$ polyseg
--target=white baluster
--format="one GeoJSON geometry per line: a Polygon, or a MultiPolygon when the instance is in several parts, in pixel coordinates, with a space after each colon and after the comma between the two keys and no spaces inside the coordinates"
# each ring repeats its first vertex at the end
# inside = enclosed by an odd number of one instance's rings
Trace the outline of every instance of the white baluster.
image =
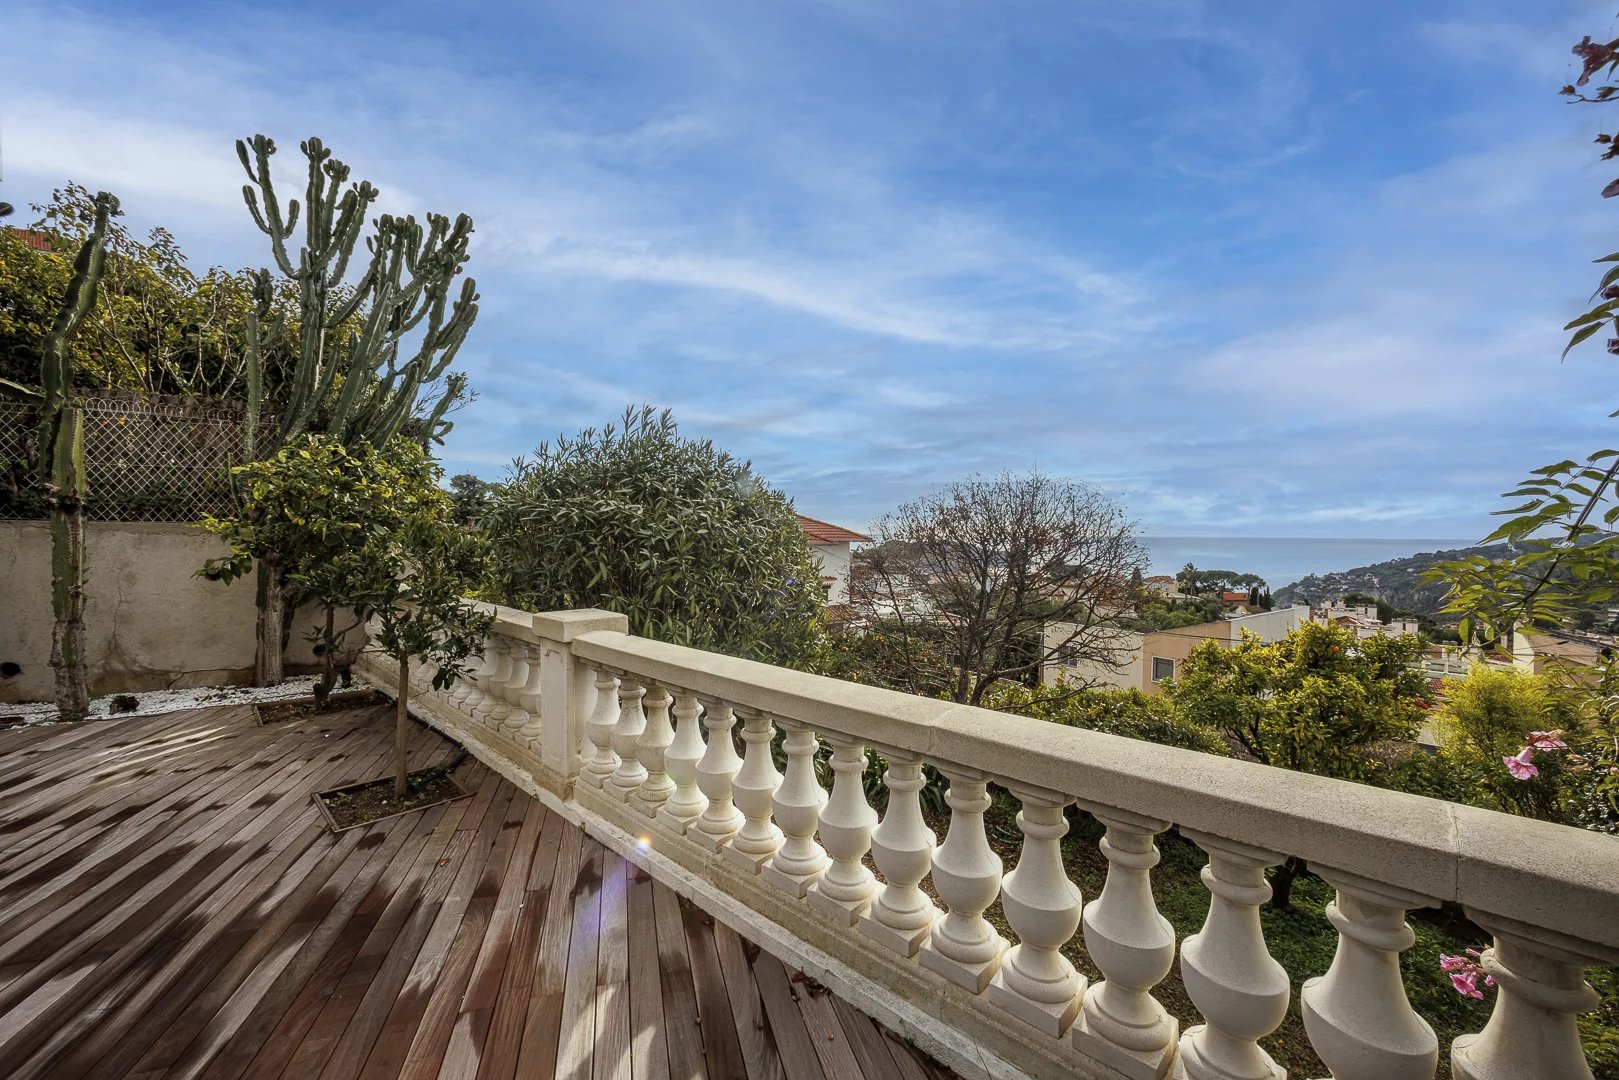
{"type": "Polygon", "coordinates": [[[645,728],[645,720],[641,703],[646,691],[635,676],[621,673],[618,695],[620,704],[618,721],[613,731],[612,742],[620,762],[608,786],[603,788],[622,800],[628,801],[647,777],[647,770],[638,759],[638,742],[645,728]]]}
{"type": "Polygon", "coordinates": [[[743,712],[742,738],[745,745],[743,763],[733,781],[733,799],[745,818],[744,824],[724,851],[725,858],[751,873],[756,873],[776,852],[783,840],[782,831],[772,822],[773,796],[782,779],[772,760],[770,744],[774,736],[774,727],[768,715],[752,709],[743,712]]]}
{"type": "Polygon", "coordinates": [[[677,691],[673,713],[676,723],[676,729],[673,741],[664,753],[665,769],[675,786],[673,792],[658,811],[657,821],[678,833],[685,834],[690,825],[696,821],[707,807],[707,800],[697,786],[697,764],[704,757],[705,747],[700,731],[700,706],[696,697],[683,691],[677,691]]]}
{"type": "Polygon", "coordinates": [[[1062,794],[1014,784],[1009,787],[1022,803],[1017,822],[1024,836],[1017,865],[1002,881],[1001,904],[1008,922],[1021,940],[1007,951],[989,987],[990,1000],[1048,1035],[1059,1038],[1073,1022],[1088,982],[1059,951],[1080,927],[1083,894],[1066,875],[1059,840],[1069,831],[1063,809],[1071,800],[1062,794]]]}
{"type": "Polygon", "coordinates": [[[457,711],[470,715],[477,702],[477,689],[478,681],[486,664],[483,653],[481,652],[469,657],[463,673],[449,689],[448,703],[457,711]]]}
{"type": "Polygon", "coordinates": [[[888,750],[884,781],[889,796],[886,810],[870,841],[874,860],[885,879],[859,925],[864,934],[906,956],[915,955],[941,913],[918,885],[928,874],[937,844],[935,834],[926,827],[921,810],[919,792],[926,784],[921,759],[901,750],[888,750]]]}
{"type": "Polygon", "coordinates": [[[705,702],[704,725],[708,734],[705,751],[696,768],[697,784],[707,799],[707,805],[698,819],[695,828],[687,828],[686,836],[717,852],[730,841],[743,824],[744,818],[732,800],[733,780],[742,762],[735,749],[731,732],[735,715],[729,705],[721,702],[705,702]]]}
{"type": "Polygon", "coordinates": [[[1582,1051],[1577,1022],[1577,1014],[1596,1008],[1601,1000],[1583,977],[1583,969],[1606,959],[1584,955],[1578,942],[1563,937],[1558,945],[1540,939],[1559,936],[1467,908],[1467,915],[1494,935],[1494,947],[1483,951],[1481,965],[1496,981],[1496,1002],[1482,1033],[1459,1036],[1452,1044],[1452,1075],[1458,1080],[1591,1080],[1593,1074],[1582,1051]]]}
{"type": "Polygon", "coordinates": [[[1286,1016],[1291,987],[1285,970],[1269,955],[1263,936],[1259,908],[1272,894],[1264,875],[1265,868],[1283,863],[1285,856],[1223,838],[1181,828],[1182,834],[1203,849],[1211,859],[1200,875],[1211,895],[1209,912],[1201,931],[1182,942],[1180,970],[1187,992],[1207,1022],[1188,1029],[1180,1039],[1178,1073],[1192,1080],[1283,1080],[1286,1074],[1257,1043],[1275,1030],[1286,1016]]]}
{"type": "Polygon", "coordinates": [[[1305,981],[1301,993],[1301,1015],[1311,1043],[1336,1080],[1432,1080],[1438,1062],[1438,1040],[1430,1025],[1414,1012],[1406,995],[1398,955],[1415,942],[1415,935],[1404,919],[1408,908],[1432,906],[1433,900],[1330,868],[1311,866],[1338,891],[1325,913],[1340,935],[1334,959],[1325,975],[1305,981]]]}
{"type": "Polygon", "coordinates": [[[540,646],[526,643],[522,645],[527,677],[517,691],[519,702],[527,718],[519,734],[523,742],[535,750],[539,750],[544,731],[540,702],[542,683],[542,660],[545,650],[540,646]]]}
{"type": "Polygon", "coordinates": [[[513,639],[506,639],[507,653],[510,665],[505,678],[499,683],[498,690],[506,711],[500,722],[504,733],[514,740],[519,740],[524,726],[528,721],[528,714],[522,706],[520,692],[528,677],[527,644],[513,639]]]}
{"type": "Polygon", "coordinates": [[[1085,991],[1079,1016],[1071,1029],[1071,1041],[1082,1053],[1101,1059],[1136,1080],[1157,1080],[1165,1074],[1174,1055],[1180,1025],[1150,993],[1173,967],[1176,937],[1172,925],[1157,911],[1149,873],[1161,858],[1153,837],[1169,828],[1171,823],[1081,801],[1107,829],[1099,847],[1109,863],[1103,891],[1083,908],[1082,923],[1086,951],[1104,977],[1085,991]]]}
{"type": "Polygon", "coordinates": [[[982,993],[996,972],[1008,942],[983,918],[983,911],[993,903],[999,891],[1003,866],[987,842],[983,814],[993,804],[987,792],[987,774],[960,766],[940,766],[950,785],[945,799],[951,808],[951,818],[945,841],[935,851],[931,881],[946,906],[946,914],[936,922],[920,953],[922,963],[972,992],[982,993]]]}
{"type": "Polygon", "coordinates": [[[593,709],[586,726],[590,740],[595,750],[580,775],[581,779],[596,787],[603,787],[617,770],[619,759],[613,748],[612,736],[617,720],[615,696],[616,679],[612,671],[596,665],[593,669],[596,695],[593,709]]]}
{"type": "Polygon", "coordinates": [[[492,633],[486,641],[486,654],[491,660],[480,674],[479,687],[481,695],[474,712],[474,717],[479,723],[498,729],[510,710],[509,706],[500,696],[504,681],[511,669],[510,642],[502,636],[492,633]]]}
{"type": "Polygon", "coordinates": [[[808,903],[846,925],[853,926],[870,904],[876,888],[875,878],[861,861],[870,846],[872,832],[877,823],[877,815],[866,800],[863,787],[863,777],[866,764],[865,746],[860,740],[828,733],[824,736],[832,748],[831,765],[834,775],[831,797],[821,812],[819,828],[821,840],[832,861],[807,892],[808,903]]]}
{"type": "Polygon", "coordinates": [[[818,742],[814,730],[801,723],[783,718],[778,721],[784,731],[784,747],[787,757],[786,776],[773,797],[774,816],[785,838],[770,862],[762,868],[762,877],[796,898],[802,898],[828,864],[826,852],[815,839],[820,814],[828,798],[816,779],[815,764],[818,742]]]}
{"type": "Polygon", "coordinates": [[[674,734],[670,718],[670,694],[664,687],[654,684],[646,692],[644,700],[645,724],[638,743],[638,759],[646,771],[646,778],[631,804],[643,814],[653,818],[674,790],[675,785],[666,772],[666,752],[673,742],[674,734]]]}

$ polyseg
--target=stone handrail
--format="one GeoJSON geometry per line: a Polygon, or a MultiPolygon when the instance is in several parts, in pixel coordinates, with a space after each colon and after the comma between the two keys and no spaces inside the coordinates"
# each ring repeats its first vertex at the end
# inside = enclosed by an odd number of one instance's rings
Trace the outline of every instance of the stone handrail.
{"type": "Polygon", "coordinates": [[[1500,986],[1490,1023],[1449,1048],[1457,1078],[1588,1077],[1574,1017],[1596,1003],[1581,968],[1619,962],[1619,840],[1581,830],[836,680],[628,635],[623,617],[590,611],[531,614],[502,608],[476,677],[438,694],[419,682],[415,709],[705,907],[793,959],[966,1074],[1226,1078],[1282,1076],[1258,1043],[1284,1020],[1292,988],[1265,946],[1258,910],[1270,894],[1264,870],[1298,856],[1338,891],[1327,913],[1341,940],[1330,970],[1304,985],[1301,1006],[1310,1042],[1338,1079],[1433,1077],[1440,1047],[1403,992],[1398,954],[1413,942],[1405,911],[1453,901],[1496,937],[1483,962],[1500,986]],[[1179,942],[1151,898],[1156,835],[1174,826],[1208,855],[1209,914],[1203,929],[1179,942]],[[1059,845],[1073,803],[1099,819],[1109,871],[1102,893],[1086,899],[1065,875],[1059,845]],[[1021,851],[1009,869],[988,845],[983,820],[991,784],[1020,800],[1021,851]],[[1151,994],[1179,955],[1182,979],[1204,1022],[1183,1031],[1151,994]],[[941,842],[926,826],[918,802],[926,764],[947,777],[950,824],[941,842]],[[861,786],[868,746],[886,758],[887,812],[879,819],[861,786]],[[1090,983],[1059,952],[1077,931],[1103,978],[1090,983]],[[983,914],[997,900],[1020,942],[1010,947],[983,914]],[[830,747],[830,793],[816,775],[823,744],[830,747]]]}

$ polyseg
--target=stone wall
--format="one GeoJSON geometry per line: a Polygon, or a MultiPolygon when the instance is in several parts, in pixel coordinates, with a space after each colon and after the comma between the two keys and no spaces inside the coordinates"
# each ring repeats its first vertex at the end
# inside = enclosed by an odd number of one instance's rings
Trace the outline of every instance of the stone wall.
{"type": "MultiPolygon", "coordinates": [[[[254,657],[255,587],[251,578],[227,586],[193,576],[206,559],[225,553],[224,543],[192,526],[163,523],[88,522],[87,527],[87,654],[91,695],[248,682],[254,657]]],[[[52,619],[50,592],[50,535],[45,521],[0,521],[0,664],[15,664],[21,671],[0,679],[0,702],[48,700],[53,696],[54,674],[49,665],[52,619]]],[[[316,618],[308,609],[296,616],[286,658],[289,670],[307,670],[315,661],[305,637],[316,618]]]]}

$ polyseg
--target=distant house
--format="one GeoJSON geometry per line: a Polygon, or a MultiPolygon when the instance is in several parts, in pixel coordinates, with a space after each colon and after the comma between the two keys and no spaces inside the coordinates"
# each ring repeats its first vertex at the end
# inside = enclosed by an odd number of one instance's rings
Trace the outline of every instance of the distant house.
{"type": "Polygon", "coordinates": [[[1351,631],[1360,639],[1386,634],[1390,635],[1417,634],[1420,629],[1419,621],[1409,618],[1394,618],[1388,623],[1381,622],[1376,604],[1360,604],[1350,605],[1341,600],[1332,600],[1321,608],[1313,610],[1310,615],[1310,621],[1325,625],[1334,625],[1351,631]]]}
{"type": "Polygon", "coordinates": [[[828,606],[843,606],[849,604],[849,577],[853,543],[870,541],[871,537],[848,529],[801,515],[796,516],[821,564],[821,581],[826,590],[826,598],[828,606]]]}
{"type": "Polygon", "coordinates": [[[1169,575],[1153,575],[1143,579],[1142,584],[1144,588],[1165,596],[1178,595],[1179,591],[1176,579],[1169,575]]]}
{"type": "MultiPolygon", "coordinates": [[[[1041,681],[1049,686],[1064,678],[1095,685],[1138,689],[1150,695],[1158,693],[1164,682],[1178,676],[1181,665],[1195,646],[1212,639],[1230,648],[1241,641],[1244,630],[1266,643],[1278,641],[1307,620],[1308,608],[1297,606],[1156,632],[1133,632],[1121,642],[1125,661],[1116,669],[1090,662],[1047,663],[1041,681]]],[[[1072,632],[1071,625],[1051,624],[1045,630],[1048,651],[1072,632]]]]}
{"type": "Polygon", "coordinates": [[[1543,675],[1555,670],[1580,671],[1592,668],[1613,656],[1613,645],[1607,640],[1596,635],[1532,632],[1520,629],[1512,635],[1512,659],[1514,666],[1523,671],[1537,675],[1543,675]]]}

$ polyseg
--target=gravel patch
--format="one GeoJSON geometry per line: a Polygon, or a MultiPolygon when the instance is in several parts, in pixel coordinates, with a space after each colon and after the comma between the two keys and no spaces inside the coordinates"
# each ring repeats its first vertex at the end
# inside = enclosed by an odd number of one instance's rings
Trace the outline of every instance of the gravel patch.
{"type": "MultiPolygon", "coordinates": [[[[88,720],[113,720],[207,707],[277,701],[311,694],[316,678],[296,676],[275,686],[262,688],[235,686],[201,687],[176,690],[161,690],[129,695],[111,695],[91,699],[88,720]],[[114,714],[111,709],[114,698],[133,697],[138,704],[135,709],[114,714]]],[[[55,703],[34,702],[17,704],[0,704],[0,725],[34,724],[53,724],[59,722],[55,703]]],[[[351,687],[336,688],[362,690],[373,688],[363,679],[355,676],[351,687]]]]}

